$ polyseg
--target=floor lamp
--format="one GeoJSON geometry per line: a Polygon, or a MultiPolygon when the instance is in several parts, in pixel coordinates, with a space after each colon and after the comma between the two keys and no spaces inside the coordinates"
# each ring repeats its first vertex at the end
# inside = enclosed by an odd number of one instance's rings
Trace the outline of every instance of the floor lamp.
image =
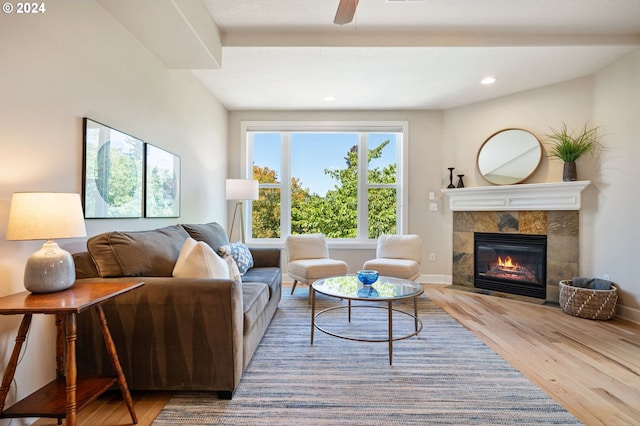
{"type": "Polygon", "coordinates": [[[241,241],[245,243],[243,208],[243,200],[257,200],[259,195],[257,180],[243,179],[226,179],[226,200],[236,200],[229,236],[230,241],[232,235],[237,213],[239,209],[240,211],[241,241]]]}

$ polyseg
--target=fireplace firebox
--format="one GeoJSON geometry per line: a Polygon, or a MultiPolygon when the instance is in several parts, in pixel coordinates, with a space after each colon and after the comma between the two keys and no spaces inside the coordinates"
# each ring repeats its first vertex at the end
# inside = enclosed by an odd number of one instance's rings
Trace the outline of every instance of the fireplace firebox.
{"type": "Polygon", "coordinates": [[[546,269],[547,235],[492,233],[474,233],[474,284],[475,288],[491,290],[544,299],[546,298],[546,269]]]}

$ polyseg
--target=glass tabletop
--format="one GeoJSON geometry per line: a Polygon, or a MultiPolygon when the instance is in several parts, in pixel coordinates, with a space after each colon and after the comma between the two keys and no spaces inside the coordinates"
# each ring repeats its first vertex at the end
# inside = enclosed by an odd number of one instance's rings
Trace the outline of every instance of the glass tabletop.
{"type": "Polygon", "coordinates": [[[423,289],[422,285],[416,282],[392,277],[380,276],[376,282],[371,285],[365,286],[358,280],[356,275],[348,275],[344,276],[332,277],[315,281],[312,286],[314,290],[322,294],[346,299],[384,301],[392,299],[402,299],[415,297],[423,293],[423,289]]]}

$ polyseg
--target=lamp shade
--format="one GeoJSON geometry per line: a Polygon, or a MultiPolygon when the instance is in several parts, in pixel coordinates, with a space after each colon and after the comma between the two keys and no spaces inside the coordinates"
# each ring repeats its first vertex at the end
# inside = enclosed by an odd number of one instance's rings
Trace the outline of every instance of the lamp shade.
{"type": "Polygon", "coordinates": [[[259,197],[258,182],[257,180],[241,179],[226,179],[226,200],[257,200],[259,197]]]}
{"type": "Polygon", "coordinates": [[[71,193],[27,192],[13,194],[11,202],[6,240],[48,240],[66,238],[82,237],[86,236],[86,231],[81,202],[79,194],[71,193]]]}

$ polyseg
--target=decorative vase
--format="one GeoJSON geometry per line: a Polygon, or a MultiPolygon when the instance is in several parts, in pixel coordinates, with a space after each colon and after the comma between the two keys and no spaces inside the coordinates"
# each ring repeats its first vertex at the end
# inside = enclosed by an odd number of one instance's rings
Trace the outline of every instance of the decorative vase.
{"type": "Polygon", "coordinates": [[[360,282],[365,286],[369,286],[376,282],[378,279],[379,275],[378,271],[374,270],[361,270],[357,272],[357,277],[360,282]]]}
{"type": "Polygon", "coordinates": [[[575,181],[577,180],[577,176],[576,163],[574,162],[565,162],[563,168],[563,181],[567,182],[571,181],[575,181]]]}
{"type": "Polygon", "coordinates": [[[449,177],[450,182],[447,188],[455,188],[455,186],[453,183],[453,170],[456,168],[450,167],[448,169],[450,174],[449,177]]]}
{"type": "Polygon", "coordinates": [[[462,173],[461,175],[457,175],[458,177],[457,189],[458,188],[464,188],[464,184],[463,179],[464,175],[462,173]]]}

